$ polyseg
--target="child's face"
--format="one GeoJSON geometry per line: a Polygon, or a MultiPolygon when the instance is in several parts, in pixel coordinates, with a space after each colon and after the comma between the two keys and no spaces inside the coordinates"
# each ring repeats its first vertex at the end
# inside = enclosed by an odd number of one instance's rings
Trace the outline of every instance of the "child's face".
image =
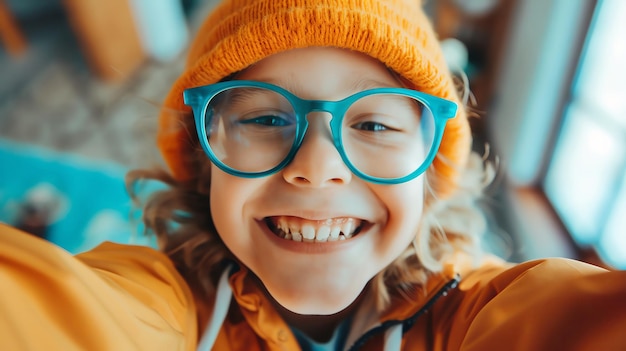
{"type": "MultiPolygon", "coordinates": [[[[369,281],[403,252],[413,239],[420,221],[423,203],[423,176],[399,185],[380,185],[366,182],[352,174],[343,162],[332,142],[328,123],[331,116],[325,113],[311,113],[308,118],[309,128],[303,144],[292,162],[279,172],[265,178],[247,179],[230,175],[213,166],[210,196],[213,220],[220,236],[231,251],[252,271],[258,276],[274,299],[287,309],[300,314],[331,314],[339,312],[355,301],[369,281]],[[357,227],[360,231],[350,239],[324,242],[300,242],[278,237],[276,226],[286,226],[304,230],[338,231],[357,227]]],[[[238,79],[272,82],[305,99],[339,100],[363,89],[363,81],[371,84],[366,88],[383,87],[400,87],[399,83],[381,63],[362,54],[336,48],[308,48],[289,51],[266,58],[237,76],[238,79]]]]}

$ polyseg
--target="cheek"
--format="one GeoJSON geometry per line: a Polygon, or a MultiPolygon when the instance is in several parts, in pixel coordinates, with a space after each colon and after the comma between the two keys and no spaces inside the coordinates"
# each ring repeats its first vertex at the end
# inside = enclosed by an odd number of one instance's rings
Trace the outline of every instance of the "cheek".
{"type": "Polygon", "coordinates": [[[210,201],[211,215],[219,236],[221,237],[224,242],[233,252],[238,251],[235,245],[242,245],[245,241],[245,237],[241,236],[229,235],[229,233],[241,233],[245,223],[243,220],[244,216],[245,205],[248,198],[250,186],[246,184],[246,180],[229,175],[213,167],[210,189],[210,201]]]}
{"type": "Polygon", "coordinates": [[[226,246],[236,257],[249,266],[256,266],[262,258],[258,253],[259,238],[253,235],[255,223],[252,215],[259,202],[270,178],[250,179],[233,176],[226,173],[213,166],[211,170],[212,176],[210,187],[210,203],[212,219],[218,234],[226,246]]]}
{"type": "Polygon", "coordinates": [[[413,239],[416,233],[420,223],[423,211],[424,203],[424,188],[423,177],[420,177],[407,183],[391,186],[383,186],[375,191],[377,195],[387,209],[388,216],[386,226],[387,237],[397,239],[396,243],[400,245],[408,245],[413,239]]]}
{"type": "Polygon", "coordinates": [[[230,210],[236,201],[234,196],[229,197],[224,190],[228,187],[224,183],[222,177],[214,171],[210,187],[210,200],[211,216],[218,234],[229,248],[231,248],[231,244],[229,243],[228,236],[223,235],[223,233],[231,232],[236,228],[232,228],[233,219],[228,218],[233,215],[232,210],[230,210]]]}

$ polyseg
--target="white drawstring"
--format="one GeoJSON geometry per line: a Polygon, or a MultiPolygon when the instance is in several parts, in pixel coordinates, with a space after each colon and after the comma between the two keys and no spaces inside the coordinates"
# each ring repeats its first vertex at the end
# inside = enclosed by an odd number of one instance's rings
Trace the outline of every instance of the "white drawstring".
{"type": "Polygon", "coordinates": [[[401,349],[402,337],[402,322],[393,326],[386,330],[385,335],[385,340],[384,351],[397,351],[401,349]]]}
{"type": "Polygon", "coordinates": [[[226,317],[230,304],[232,296],[232,290],[228,282],[230,274],[231,268],[229,265],[222,274],[218,283],[214,307],[211,318],[208,323],[205,329],[199,345],[198,346],[197,351],[210,351],[214,344],[220,329],[226,317]]]}

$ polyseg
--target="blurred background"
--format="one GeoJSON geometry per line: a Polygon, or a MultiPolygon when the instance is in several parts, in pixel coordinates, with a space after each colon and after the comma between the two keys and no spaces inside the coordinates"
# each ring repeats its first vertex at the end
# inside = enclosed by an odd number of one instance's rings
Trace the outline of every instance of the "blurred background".
{"type": "MultiPolygon", "coordinates": [[[[476,149],[497,164],[498,172],[484,202],[490,210],[490,233],[487,238],[488,248],[506,259],[517,261],[550,256],[569,257],[626,270],[626,53],[626,21],[626,0],[423,0],[441,39],[450,67],[466,76],[472,93],[469,101],[479,118],[472,118],[476,149]]],[[[153,245],[142,236],[124,187],[124,174],[130,169],[162,165],[154,142],[159,104],[184,65],[185,50],[194,31],[217,0],[0,0],[0,220],[46,238],[74,253],[86,250],[104,240],[153,245]]]]}

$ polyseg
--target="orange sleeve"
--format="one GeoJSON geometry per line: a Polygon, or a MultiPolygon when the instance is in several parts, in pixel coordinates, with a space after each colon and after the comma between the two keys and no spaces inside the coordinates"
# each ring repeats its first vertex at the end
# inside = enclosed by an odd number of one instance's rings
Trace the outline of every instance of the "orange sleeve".
{"type": "Polygon", "coordinates": [[[626,271],[606,271],[600,268],[580,262],[566,259],[547,259],[520,264],[497,275],[486,284],[479,273],[469,276],[459,287],[465,296],[455,312],[449,337],[449,350],[477,351],[482,350],[579,350],[626,350],[626,271]]]}
{"type": "Polygon", "coordinates": [[[167,257],[158,251],[146,247],[130,246],[106,243],[89,252],[74,257],[53,244],[0,224],[0,350],[195,350],[197,339],[195,309],[191,293],[167,257]]]}

